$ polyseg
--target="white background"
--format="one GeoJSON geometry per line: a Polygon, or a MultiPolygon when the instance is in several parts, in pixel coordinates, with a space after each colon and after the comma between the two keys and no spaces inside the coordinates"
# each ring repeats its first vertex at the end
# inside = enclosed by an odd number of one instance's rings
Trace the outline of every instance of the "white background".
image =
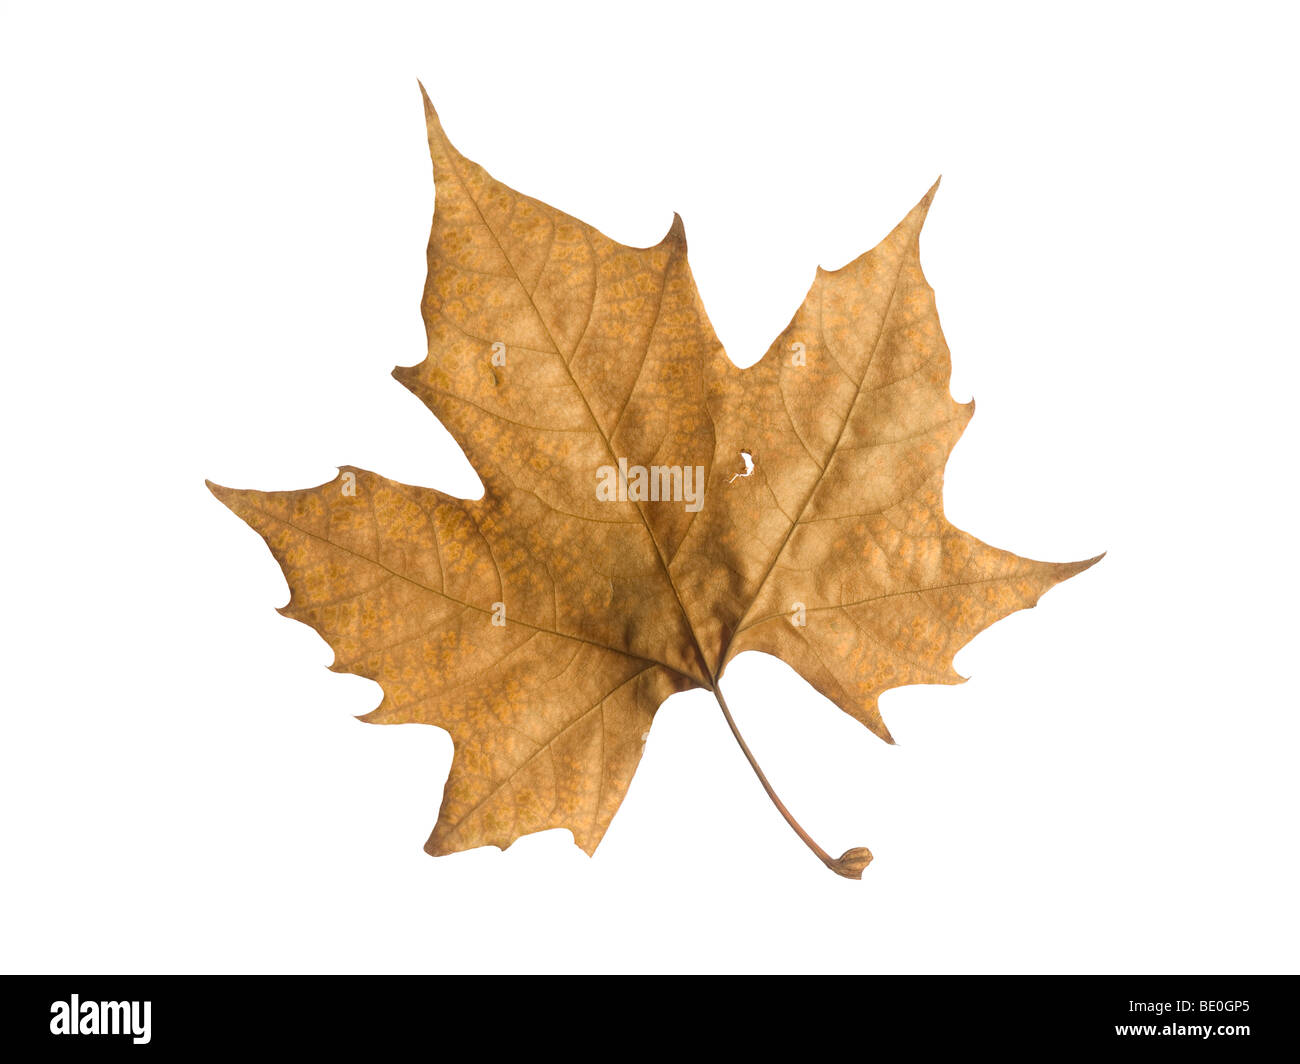
{"type": "Polygon", "coordinates": [[[1297,970],[1295,442],[1297,245],[1294,14],[1286,5],[708,5],[677,5],[111,5],[5,4],[0,39],[3,120],[4,592],[0,966],[16,971],[1293,971],[1297,970]],[[452,753],[447,734],[428,726],[363,726],[378,686],[325,670],[333,654],[309,628],[277,616],[288,589],[263,542],[207,493],[203,480],[270,490],[318,485],[346,463],[471,497],[480,483],[444,429],[388,372],[424,357],[419,302],[433,193],[416,78],[423,79],[458,147],[503,180],[634,245],[655,243],[680,211],[698,284],[716,329],[736,362],[752,363],[795,311],[818,263],[835,268],[873,245],[943,173],[921,248],[954,358],[952,392],[980,405],[948,468],[948,516],[979,537],[1027,556],[1065,561],[1110,551],[1103,563],[981,635],[956,659],[967,685],[898,689],[881,700],[898,747],[883,745],[774,658],[736,661],[723,687],[778,792],[830,851],[868,844],[877,856],[860,884],[828,874],[772,810],[705,692],[677,696],[662,707],[630,794],[593,860],[562,830],[439,860],[423,854],[452,753]]]}

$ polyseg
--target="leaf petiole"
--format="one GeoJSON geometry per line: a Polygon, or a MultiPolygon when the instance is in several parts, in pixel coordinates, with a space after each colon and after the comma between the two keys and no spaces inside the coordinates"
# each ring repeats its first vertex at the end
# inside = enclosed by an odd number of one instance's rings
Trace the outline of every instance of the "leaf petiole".
{"type": "Polygon", "coordinates": [[[801,826],[775,792],[738,728],[716,680],[713,686],[713,692],[732,733],[771,801],[798,836],[808,847],[829,869],[846,878],[861,879],[863,871],[874,857],[866,847],[856,847],[846,851],[837,859],[830,856],[801,826]]]}

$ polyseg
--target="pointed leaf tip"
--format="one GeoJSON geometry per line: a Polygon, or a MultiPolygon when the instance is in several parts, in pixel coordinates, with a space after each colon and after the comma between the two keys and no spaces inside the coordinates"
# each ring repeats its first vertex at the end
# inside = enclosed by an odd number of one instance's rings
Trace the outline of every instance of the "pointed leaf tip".
{"type": "Polygon", "coordinates": [[[679,213],[674,212],[673,221],[664,237],[659,244],[663,245],[673,243],[680,244],[684,249],[686,246],[686,238],[683,219],[679,213]]]}
{"type": "Polygon", "coordinates": [[[232,498],[235,494],[235,490],[216,483],[205,478],[205,485],[213,496],[224,505],[228,507],[232,507],[232,498]]]}
{"type": "Polygon", "coordinates": [[[939,176],[909,214],[909,218],[915,215],[917,222],[917,229],[923,223],[938,190],[942,177],[939,176]]]}
{"type": "Polygon", "coordinates": [[[1073,576],[1083,572],[1092,567],[1105,557],[1107,552],[1103,552],[1091,558],[1067,564],[1069,571],[1069,576],[1073,576]]]}
{"type": "Polygon", "coordinates": [[[422,96],[426,123],[426,134],[434,161],[438,163],[438,149],[443,148],[454,150],[441,123],[440,117],[422,82],[420,86],[422,96]]]}

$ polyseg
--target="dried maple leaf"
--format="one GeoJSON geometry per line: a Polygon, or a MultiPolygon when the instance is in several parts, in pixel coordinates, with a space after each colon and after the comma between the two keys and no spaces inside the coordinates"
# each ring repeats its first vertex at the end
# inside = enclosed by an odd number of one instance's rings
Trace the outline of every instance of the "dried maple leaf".
{"type": "Polygon", "coordinates": [[[803,831],[776,797],[737,731],[717,683],[731,657],[751,649],[776,655],[883,739],[891,741],[876,705],[881,691],[906,683],[958,683],[952,655],[979,631],[1097,560],[1060,564],[1027,560],[987,545],[948,524],[940,502],[944,464],[974,409],[949,396],[950,358],[918,256],[918,238],[933,189],[877,247],[838,271],[819,271],[805,302],[762,360],[744,371],[729,361],[710,325],[691,276],[680,217],[657,246],[634,249],[502,184],[456,151],[424,97],[437,196],[422,307],[428,335],[428,358],[393,372],[446,425],[483,478],[484,497],[471,502],[350,467],[316,489],[267,493],[212,486],[213,493],[266,539],[292,590],[283,614],[313,626],[337,653],[333,670],[375,679],[385,694],[368,723],[432,723],[450,731],[456,751],[428,851],[436,856],[487,844],[505,848],[522,834],[566,826],[584,851],[594,852],[629,785],[656,709],[672,692],[709,688],[776,806],[829,868],[856,879],[872,857],[863,847],[832,859],[803,831]]]}

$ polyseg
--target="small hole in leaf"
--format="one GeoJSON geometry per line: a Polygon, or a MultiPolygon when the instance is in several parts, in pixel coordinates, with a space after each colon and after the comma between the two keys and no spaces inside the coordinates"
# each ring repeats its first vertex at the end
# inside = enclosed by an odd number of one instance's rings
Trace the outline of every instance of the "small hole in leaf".
{"type": "Polygon", "coordinates": [[[749,477],[753,473],[755,466],[752,453],[750,451],[742,449],[738,455],[743,462],[744,466],[743,470],[735,473],[731,478],[729,483],[738,478],[749,477]]]}

